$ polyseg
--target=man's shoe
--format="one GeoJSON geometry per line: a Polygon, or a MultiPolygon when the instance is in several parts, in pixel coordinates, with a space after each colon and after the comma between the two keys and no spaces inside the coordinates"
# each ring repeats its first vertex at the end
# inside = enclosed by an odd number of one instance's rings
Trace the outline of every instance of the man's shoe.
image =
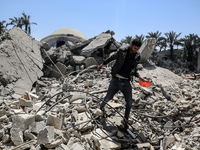
{"type": "Polygon", "coordinates": [[[104,107],[99,106],[101,107],[99,109],[103,112],[103,116],[102,117],[106,118],[106,113],[104,107]]]}
{"type": "Polygon", "coordinates": [[[123,120],[121,122],[124,128],[124,129],[128,129],[129,127],[127,122],[123,120]]]}

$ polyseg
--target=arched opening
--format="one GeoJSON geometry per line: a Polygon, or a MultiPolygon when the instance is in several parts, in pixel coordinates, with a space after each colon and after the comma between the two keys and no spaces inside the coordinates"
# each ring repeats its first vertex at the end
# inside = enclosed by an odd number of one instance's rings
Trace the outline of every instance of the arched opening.
{"type": "Polygon", "coordinates": [[[59,47],[65,44],[65,41],[58,41],[57,40],[56,47],[59,47]]]}

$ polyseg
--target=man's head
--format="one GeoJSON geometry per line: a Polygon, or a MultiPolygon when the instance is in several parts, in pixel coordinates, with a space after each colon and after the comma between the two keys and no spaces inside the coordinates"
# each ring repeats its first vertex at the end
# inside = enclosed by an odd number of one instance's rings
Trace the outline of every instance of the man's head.
{"type": "Polygon", "coordinates": [[[138,51],[142,44],[138,39],[134,39],[131,43],[130,46],[131,50],[130,48],[130,53],[136,53],[138,51]]]}

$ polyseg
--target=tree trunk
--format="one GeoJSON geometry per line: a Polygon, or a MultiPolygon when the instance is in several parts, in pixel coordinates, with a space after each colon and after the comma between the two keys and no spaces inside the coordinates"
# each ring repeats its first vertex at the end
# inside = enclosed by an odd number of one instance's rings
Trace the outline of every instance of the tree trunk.
{"type": "Polygon", "coordinates": [[[172,61],[173,59],[173,46],[170,46],[170,55],[172,61]]]}
{"type": "Polygon", "coordinates": [[[192,62],[193,54],[193,52],[191,46],[188,50],[188,54],[187,59],[188,62],[192,62]]]}
{"type": "Polygon", "coordinates": [[[198,56],[197,68],[197,72],[200,72],[200,49],[199,47],[198,56]]]}

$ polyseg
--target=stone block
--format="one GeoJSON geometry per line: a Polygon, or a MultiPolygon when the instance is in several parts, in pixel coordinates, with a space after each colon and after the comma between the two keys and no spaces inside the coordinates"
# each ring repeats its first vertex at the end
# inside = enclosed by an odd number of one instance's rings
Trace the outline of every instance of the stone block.
{"type": "Polygon", "coordinates": [[[59,139],[55,141],[54,142],[45,144],[45,147],[49,149],[52,149],[63,143],[63,140],[61,139],[59,139]]]}
{"type": "Polygon", "coordinates": [[[171,144],[175,142],[175,137],[173,136],[168,136],[166,137],[165,137],[163,141],[163,145],[164,149],[168,149],[166,148],[171,144]]]}
{"type": "Polygon", "coordinates": [[[18,100],[18,104],[19,106],[32,107],[33,106],[33,102],[31,100],[27,100],[23,98],[21,98],[18,100]]]}
{"type": "Polygon", "coordinates": [[[93,65],[98,65],[97,61],[92,57],[88,57],[88,59],[87,57],[85,61],[84,61],[86,68],[93,65]]]}
{"type": "Polygon", "coordinates": [[[46,125],[53,126],[55,127],[53,128],[60,129],[61,129],[61,128],[63,124],[63,123],[62,119],[59,118],[55,116],[51,115],[49,115],[47,119],[46,125]]]}
{"type": "Polygon", "coordinates": [[[21,129],[20,128],[16,128],[15,127],[11,128],[10,135],[11,133],[11,139],[15,146],[16,144],[16,146],[22,144],[24,142],[23,137],[23,133],[21,129]]]}
{"type": "Polygon", "coordinates": [[[101,111],[101,110],[97,108],[96,110],[95,108],[94,115],[97,116],[103,116],[103,111],[101,111]]]}
{"type": "MultiPolygon", "coordinates": [[[[88,123],[88,122],[81,124],[77,126],[78,130],[82,132],[87,130],[88,129],[92,128],[93,127],[91,122],[88,123]]],[[[78,113],[78,118],[76,123],[78,124],[85,121],[89,121],[89,118],[87,116],[89,116],[88,112],[86,116],[86,114],[87,113],[80,113],[79,115],[78,113]]]]}
{"type": "Polygon", "coordinates": [[[5,134],[5,133],[4,129],[0,129],[0,140],[5,134]]]}
{"type": "Polygon", "coordinates": [[[42,120],[41,122],[34,122],[34,123],[30,125],[29,130],[30,131],[34,133],[39,134],[40,131],[44,129],[46,125],[45,124],[42,120]]]}
{"type": "Polygon", "coordinates": [[[47,126],[42,130],[40,131],[37,137],[37,143],[40,144],[45,144],[50,143],[54,141],[54,128],[51,126],[47,126]]]}
{"type": "Polygon", "coordinates": [[[113,141],[112,141],[110,137],[109,137],[105,139],[101,139],[99,140],[101,147],[100,145],[100,149],[121,149],[121,143],[120,143],[113,141]]]}
{"type": "Polygon", "coordinates": [[[27,130],[29,127],[29,125],[33,123],[34,121],[35,123],[35,117],[34,115],[24,114],[20,114],[18,115],[14,115],[12,116],[13,126],[15,128],[19,128],[23,131],[27,130]]]}
{"type": "Polygon", "coordinates": [[[82,64],[84,62],[85,58],[84,56],[72,56],[72,59],[75,64],[82,64]]]}
{"type": "Polygon", "coordinates": [[[86,80],[85,85],[83,86],[88,87],[92,87],[93,85],[93,81],[91,80],[86,80]]]}
{"type": "Polygon", "coordinates": [[[30,133],[27,129],[24,133],[24,137],[27,139],[32,140],[33,139],[37,139],[37,138],[34,134],[30,133]]]}
{"type": "Polygon", "coordinates": [[[64,144],[61,144],[58,148],[57,146],[55,150],[70,150],[68,146],[64,144]]]}
{"type": "Polygon", "coordinates": [[[70,150],[84,150],[85,149],[83,145],[82,147],[82,144],[77,142],[78,143],[74,143],[70,148],[70,150]]]}
{"type": "Polygon", "coordinates": [[[151,145],[150,143],[141,143],[137,144],[137,146],[138,150],[150,149],[151,145]]]}
{"type": "Polygon", "coordinates": [[[2,139],[2,143],[4,143],[4,144],[9,142],[10,140],[10,136],[7,134],[5,134],[2,139]]]}

